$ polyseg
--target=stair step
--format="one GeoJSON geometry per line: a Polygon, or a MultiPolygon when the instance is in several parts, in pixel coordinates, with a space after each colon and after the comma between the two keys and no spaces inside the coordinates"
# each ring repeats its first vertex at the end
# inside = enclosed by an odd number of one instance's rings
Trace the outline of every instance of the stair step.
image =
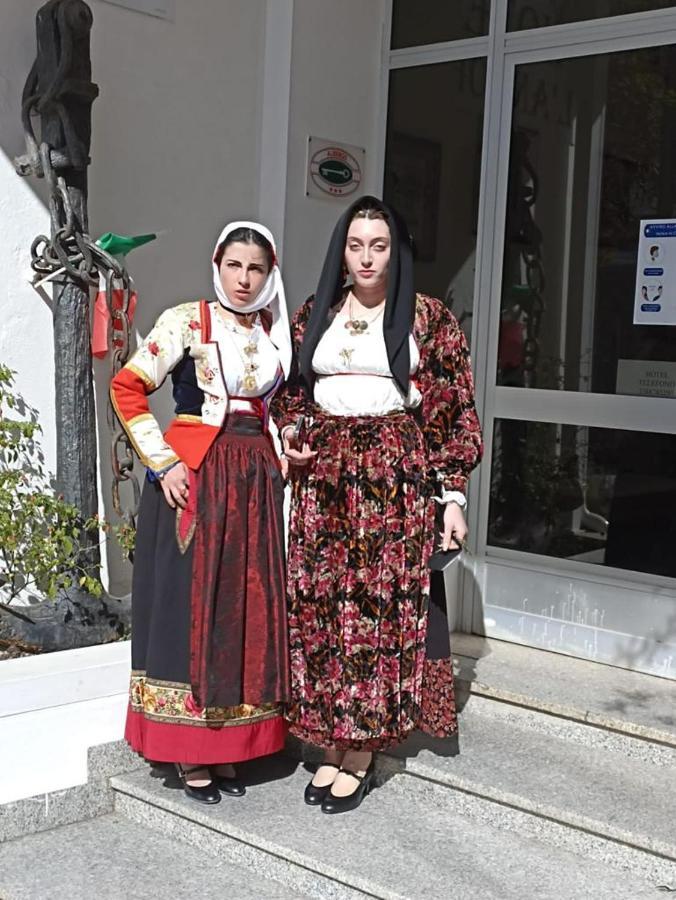
{"type": "Polygon", "coordinates": [[[468,687],[473,694],[535,709],[557,716],[582,721],[607,729],[676,747],[676,681],[670,680],[512,643],[463,633],[455,633],[452,637],[452,646],[461,687],[468,687]]]}
{"type": "Polygon", "coordinates": [[[114,814],[109,814],[96,819],[62,827],[9,842],[0,847],[0,896],[5,900],[93,900],[167,900],[197,898],[203,900],[299,900],[299,893],[262,877],[254,871],[217,859],[209,859],[206,865],[204,854],[199,849],[171,839],[157,831],[114,814]]]}
{"type": "MultiPolygon", "coordinates": [[[[393,900],[468,896],[475,900],[522,900],[527,897],[575,900],[593,895],[596,900],[631,900],[662,896],[656,889],[665,872],[659,871],[660,860],[647,876],[629,870],[635,859],[625,860],[625,871],[580,853],[580,833],[553,822],[543,841],[541,819],[419,778],[395,775],[371,794],[359,809],[347,815],[327,816],[303,804],[302,793],[309,776],[304,767],[287,758],[279,757],[250,763],[240,771],[250,786],[245,800],[227,800],[214,807],[203,807],[186,798],[172,774],[143,770],[112,778],[116,811],[140,823],[218,855],[220,859],[250,868],[310,897],[349,900],[365,896],[393,900]],[[514,817],[522,819],[514,828],[514,817]]],[[[629,848],[629,855],[647,856],[629,848]]]]}
{"type": "Polygon", "coordinates": [[[457,743],[433,741],[416,734],[392,753],[403,762],[406,773],[463,791],[671,860],[676,873],[676,827],[672,816],[676,805],[676,750],[531,710],[472,696],[460,715],[459,752],[457,743]]]}

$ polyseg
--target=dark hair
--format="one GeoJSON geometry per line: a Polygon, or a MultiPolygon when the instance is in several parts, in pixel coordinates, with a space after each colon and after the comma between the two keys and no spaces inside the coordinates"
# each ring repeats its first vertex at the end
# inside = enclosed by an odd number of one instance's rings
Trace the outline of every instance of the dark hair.
{"type": "Polygon", "coordinates": [[[366,196],[356,204],[352,214],[351,221],[362,218],[367,219],[379,219],[384,220],[390,226],[390,217],[389,213],[379,201],[375,197],[366,196]]]}
{"type": "Polygon", "coordinates": [[[272,269],[275,263],[275,256],[273,248],[269,241],[261,234],[257,231],[253,229],[245,227],[240,227],[231,232],[220,246],[215,257],[216,266],[220,268],[222,258],[227,247],[232,244],[238,242],[246,244],[254,244],[259,247],[265,252],[268,266],[268,271],[272,269]]]}

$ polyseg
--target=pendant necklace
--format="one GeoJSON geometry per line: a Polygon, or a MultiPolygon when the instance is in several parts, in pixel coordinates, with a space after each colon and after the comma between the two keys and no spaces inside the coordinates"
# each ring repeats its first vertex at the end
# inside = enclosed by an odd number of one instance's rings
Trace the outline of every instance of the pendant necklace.
{"type": "Polygon", "coordinates": [[[244,366],[244,374],[242,378],[242,388],[248,392],[254,392],[258,387],[258,382],[256,374],[260,366],[254,361],[258,351],[258,323],[254,324],[252,331],[247,334],[236,327],[234,323],[230,324],[224,319],[227,328],[231,333],[246,335],[248,339],[242,352],[235,337],[232,337],[232,341],[244,366]]]}
{"type": "MultiPolygon", "coordinates": [[[[374,317],[368,320],[364,319],[356,319],[353,314],[352,299],[352,295],[350,295],[349,306],[349,317],[344,326],[348,331],[351,337],[358,336],[367,333],[370,326],[377,320],[384,311],[385,306],[384,302],[374,317]]],[[[355,347],[343,347],[339,352],[339,354],[348,369],[350,366],[355,347]]]]}
{"type": "Polygon", "coordinates": [[[356,319],[353,314],[352,300],[352,296],[350,293],[349,306],[349,318],[345,323],[344,327],[349,330],[350,336],[356,336],[367,332],[370,325],[374,323],[384,311],[385,305],[384,301],[375,316],[368,320],[364,319],[356,319]]]}

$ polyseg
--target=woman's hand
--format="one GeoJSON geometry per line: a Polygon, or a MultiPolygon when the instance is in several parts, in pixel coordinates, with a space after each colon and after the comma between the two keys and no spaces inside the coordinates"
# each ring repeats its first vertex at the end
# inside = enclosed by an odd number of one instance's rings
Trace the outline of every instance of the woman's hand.
{"type": "Polygon", "coordinates": [[[318,453],[310,448],[307,442],[303,443],[302,448],[299,448],[292,436],[293,432],[293,428],[289,426],[283,430],[282,438],[284,453],[290,465],[294,467],[302,467],[307,465],[318,453]]]}
{"type": "Polygon", "coordinates": [[[188,498],[189,486],[189,472],[187,467],[183,462],[179,462],[168,471],[160,481],[160,485],[163,491],[166,500],[171,508],[176,508],[177,504],[182,510],[186,507],[188,498]]]}
{"type": "Polygon", "coordinates": [[[468,532],[468,529],[462,508],[456,502],[450,502],[445,505],[443,523],[444,521],[444,530],[440,533],[442,540],[441,548],[444,552],[449,549],[455,549],[462,546],[468,532]]]}

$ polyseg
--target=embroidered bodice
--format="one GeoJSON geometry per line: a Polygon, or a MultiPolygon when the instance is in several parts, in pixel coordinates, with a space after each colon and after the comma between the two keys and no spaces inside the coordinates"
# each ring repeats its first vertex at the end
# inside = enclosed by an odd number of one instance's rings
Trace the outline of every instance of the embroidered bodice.
{"type": "Polygon", "coordinates": [[[214,304],[211,308],[212,330],[212,339],[217,342],[227,390],[230,396],[250,397],[261,396],[269,391],[277,379],[279,370],[279,354],[258,319],[253,329],[249,332],[233,322],[225,321],[214,304]],[[250,363],[258,367],[252,373],[256,383],[256,387],[250,387],[246,382],[246,366],[250,363]],[[256,352],[250,352],[254,347],[256,352]]]}

